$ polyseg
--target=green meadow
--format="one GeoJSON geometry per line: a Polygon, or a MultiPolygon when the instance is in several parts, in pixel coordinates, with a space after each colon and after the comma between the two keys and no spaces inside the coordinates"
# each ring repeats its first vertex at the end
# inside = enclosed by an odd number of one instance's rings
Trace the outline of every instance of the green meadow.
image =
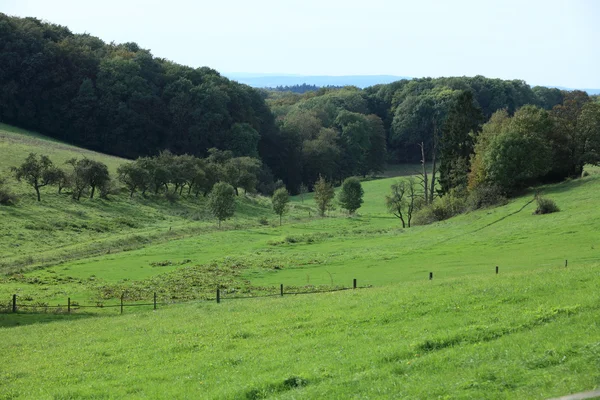
{"type": "MultiPolygon", "coordinates": [[[[0,315],[1,335],[0,398],[64,399],[157,398],[207,398],[230,399],[357,398],[542,399],[600,387],[600,234],[599,169],[592,169],[587,177],[537,189],[556,202],[562,211],[547,215],[534,215],[533,190],[511,200],[507,205],[468,213],[439,223],[402,229],[398,219],[385,212],[384,197],[391,184],[417,167],[398,167],[390,173],[397,176],[364,181],[364,204],[352,218],[338,208],[318,219],[310,194],[294,198],[280,228],[267,197],[240,195],[235,216],[218,229],[206,210],[204,198],[183,197],[173,204],[161,198],[114,194],[111,198],[75,201],[51,187],[42,190],[42,202],[36,202],[32,188],[9,179],[9,185],[21,198],[15,207],[0,207],[0,306],[7,306],[15,293],[19,303],[37,307],[0,315]],[[161,304],[156,312],[149,306],[126,308],[123,316],[117,308],[76,308],[70,316],[45,306],[66,305],[67,298],[80,305],[115,305],[123,293],[127,302],[148,302],[156,291],[161,304]],[[369,288],[328,293],[241,300],[233,297],[278,294],[281,283],[288,292],[352,286],[352,279],[369,288]],[[220,286],[224,300],[219,304],[211,300],[220,286]]],[[[58,164],[71,157],[94,157],[108,164],[112,174],[124,160],[86,151],[3,125],[0,129],[0,174],[5,175],[31,152],[48,155],[58,164]]]]}

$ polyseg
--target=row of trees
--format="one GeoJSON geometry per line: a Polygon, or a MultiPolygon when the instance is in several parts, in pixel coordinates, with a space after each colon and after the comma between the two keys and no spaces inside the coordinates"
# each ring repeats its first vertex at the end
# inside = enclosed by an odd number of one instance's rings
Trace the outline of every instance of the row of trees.
{"type": "MultiPolygon", "coordinates": [[[[144,195],[149,191],[155,194],[164,193],[168,195],[181,195],[185,194],[198,196],[202,193],[205,197],[217,182],[224,182],[232,186],[235,194],[239,194],[238,190],[242,189],[247,192],[256,192],[262,169],[260,160],[249,157],[234,157],[233,152],[228,150],[224,151],[212,148],[207,158],[200,158],[190,155],[175,155],[169,151],[163,151],[158,156],[150,157],[141,157],[132,162],[121,165],[118,169],[119,180],[127,187],[131,198],[137,191],[144,195]]],[[[262,182],[261,189],[273,188],[274,184],[270,182],[262,182]]]]}
{"type": "Polygon", "coordinates": [[[68,172],[55,165],[49,157],[45,155],[38,156],[34,153],[30,153],[23,163],[19,166],[11,169],[16,179],[24,182],[31,186],[36,192],[37,201],[41,201],[41,196],[40,189],[46,186],[53,185],[57,186],[59,195],[64,188],[71,188],[73,199],[79,200],[86,191],[89,191],[89,197],[93,199],[97,189],[102,197],[106,197],[109,191],[111,180],[107,166],[103,163],[93,160],[85,158],[81,159],[73,158],[65,162],[72,167],[72,171],[68,172]]]}

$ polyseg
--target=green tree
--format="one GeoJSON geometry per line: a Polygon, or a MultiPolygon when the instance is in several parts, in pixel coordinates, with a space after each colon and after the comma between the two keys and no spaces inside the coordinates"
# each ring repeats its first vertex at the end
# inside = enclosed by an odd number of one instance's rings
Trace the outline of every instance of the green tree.
{"type": "Polygon", "coordinates": [[[91,189],[90,194],[90,199],[93,199],[96,188],[106,188],[110,181],[110,175],[107,166],[101,162],[85,158],[78,160],[76,158],[72,158],[65,163],[72,165],[73,169],[73,191],[72,195],[74,199],[79,200],[83,193],[88,187],[91,189]]]}
{"type": "Polygon", "coordinates": [[[549,171],[551,166],[551,152],[548,144],[543,138],[533,135],[525,135],[509,130],[493,137],[484,156],[487,179],[490,183],[495,184],[509,192],[530,183],[534,182],[549,171]]]}
{"type": "Polygon", "coordinates": [[[356,210],[360,208],[363,202],[364,191],[361,184],[359,179],[355,177],[351,177],[344,180],[338,197],[338,201],[342,208],[346,209],[350,214],[354,214],[356,210]]]}
{"type": "Polygon", "coordinates": [[[584,164],[584,163],[596,165],[600,165],[600,102],[591,102],[584,105],[581,113],[578,118],[577,125],[580,133],[579,144],[576,150],[579,164],[584,164]]]}
{"type": "Polygon", "coordinates": [[[282,215],[287,211],[289,200],[289,194],[286,188],[278,188],[274,193],[272,199],[272,206],[275,213],[279,216],[280,222],[280,227],[282,223],[282,215]]]}
{"type": "Polygon", "coordinates": [[[37,197],[37,201],[41,201],[40,188],[57,182],[57,177],[53,163],[47,155],[42,155],[38,158],[35,153],[30,153],[24,162],[18,167],[13,167],[12,170],[16,178],[19,182],[24,181],[35,189],[37,197]]]}
{"type": "Polygon", "coordinates": [[[411,226],[412,216],[419,197],[416,192],[416,183],[413,177],[411,177],[407,180],[403,180],[391,185],[391,194],[386,196],[385,200],[388,211],[401,220],[402,226],[403,228],[411,226]]]}
{"type": "Polygon", "coordinates": [[[449,108],[448,114],[443,127],[443,133],[440,142],[440,169],[439,167],[441,193],[446,193],[452,188],[466,189],[469,170],[469,163],[470,157],[473,152],[474,140],[484,118],[480,108],[474,104],[473,94],[469,91],[460,91],[449,108]]]}
{"type": "Polygon", "coordinates": [[[247,192],[254,192],[258,181],[258,173],[259,175],[261,165],[260,160],[249,157],[236,157],[228,160],[223,166],[224,178],[223,180],[233,186],[236,194],[239,195],[238,188],[242,188],[247,192]]]}
{"type": "Polygon", "coordinates": [[[325,216],[326,210],[330,209],[334,198],[335,194],[334,190],[331,184],[325,180],[321,175],[314,186],[314,199],[317,205],[318,210],[321,217],[325,216]]]}
{"type": "Polygon", "coordinates": [[[130,199],[137,189],[141,190],[143,196],[150,185],[150,174],[143,166],[139,159],[133,162],[120,165],[117,170],[118,178],[128,189],[130,193],[130,199]]]}
{"type": "Polygon", "coordinates": [[[211,212],[218,220],[218,226],[221,227],[221,222],[233,216],[235,212],[235,193],[234,188],[229,184],[224,182],[220,182],[214,185],[208,197],[208,207],[211,212]]]}

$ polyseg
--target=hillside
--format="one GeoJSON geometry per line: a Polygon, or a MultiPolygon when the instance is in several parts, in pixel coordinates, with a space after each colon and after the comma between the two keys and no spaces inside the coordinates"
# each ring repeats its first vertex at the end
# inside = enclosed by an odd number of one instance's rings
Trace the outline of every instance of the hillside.
{"type": "MultiPolygon", "coordinates": [[[[231,399],[357,397],[540,399],[596,388],[600,383],[598,307],[600,216],[596,195],[600,186],[600,170],[590,167],[588,177],[538,188],[544,195],[557,201],[560,213],[534,216],[531,191],[501,207],[480,210],[427,226],[401,229],[398,220],[386,212],[383,199],[396,177],[363,182],[364,203],[354,218],[337,209],[324,218],[316,218],[311,194],[293,198],[291,209],[280,228],[266,198],[239,196],[237,216],[220,231],[206,213],[203,198],[183,198],[173,205],[164,199],[116,194],[108,200],[82,199],[80,203],[46,189],[39,205],[27,185],[9,182],[22,199],[16,207],[0,207],[2,267],[0,306],[8,305],[13,294],[17,294],[19,305],[32,305],[16,314],[0,313],[0,332],[3,336],[0,396],[10,398],[102,398],[195,397],[231,399]],[[281,298],[231,299],[238,296],[278,294],[281,283],[287,292],[350,286],[354,277],[366,289],[281,298]],[[128,304],[151,302],[153,292],[158,294],[159,309],[153,313],[151,305],[127,308],[121,317],[117,308],[78,308],[82,305],[117,305],[122,294],[128,304]],[[63,314],[68,297],[74,303],[72,316],[63,314]],[[214,288],[222,290],[222,304],[214,303],[214,288]],[[46,308],[60,303],[62,309],[46,308]]],[[[2,174],[31,151],[48,154],[57,161],[83,155],[106,162],[112,171],[125,160],[86,151],[2,125],[0,145],[7,157],[0,160],[2,174]]],[[[394,175],[410,174],[414,167],[395,168],[394,175]]]]}
{"type": "MultiPolygon", "coordinates": [[[[38,203],[32,188],[24,183],[19,183],[14,180],[9,168],[20,165],[30,152],[47,155],[60,167],[66,169],[65,160],[74,157],[81,158],[85,157],[104,162],[115,180],[117,167],[127,160],[98,153],[75,147],[32,132],[0,124],[0,176],[8,177],[8,187],[19,195],[20,201],[15,207],[0,207],[0,217],[3,222],[0,226],[0,273],[34,268],[67,260],[138,248],[150,243],[161,242],[214,230],[216,225],[205,206],[205,199],[183,196],[173,205],[163,198],[150,196],[146,198],[137,195],[132,199],[123,191],[106,199],[73,201],[67,193],[58,194],[55,186],[42,188],[42,201],[38,203]]],[[[242,196],[239,200],[235,223],[225,224],[227,230],[239,225],[254,226],[259,224],[258,220],[263,217],[275,221],[268,201],[261,197],[250,197],[242,196]]]]}

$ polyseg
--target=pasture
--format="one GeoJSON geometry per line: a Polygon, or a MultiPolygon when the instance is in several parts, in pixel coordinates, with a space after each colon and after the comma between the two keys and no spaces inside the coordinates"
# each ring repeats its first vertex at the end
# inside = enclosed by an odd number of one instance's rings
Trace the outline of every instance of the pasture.
{"type": "MultiPolygon", "coordinates": [[[[432,225],[402,229],[398,220],[386,212],[383,199],[395,177],[364,182],[365,201],[357,216],[349,217],[338,209],[318,219],[309,195],[294,198],[281,228],[265,197],[240,195],[237,214],[220,231],[206,213],[204,198],[182,198],[173,205],[163,199],[135,197],[130,200],[124,192],[107,199],[75,201],[46,189],[38,205],[28,187],[11,182],[22,199],[16,207],[0,207],[0,273],[0,304],[7,304],[14,293],[21,303],[40,305],[37,313],[0,314],[2,364],[0,368],[0,398],[66,399],[71,398],[284,398],[445,398],[540,399],[591,389],[600,386],[600,294],[600,209],[597,195],[600,185],[598,169],[590,169],[591,176],[540,188],[544,194],[557,202],[560,213],[533,216],[532,191],[500,207],[475,211],[432,225]],[[162,301],[191,301],[185,304],[127,309],[121,316],[117,308],[80,309],[69,315],[41,312],[43,305],[66,304],[67,296],[82,304],[116,304],[122,292],[130,302],[147,301],[155,291],[162,301]],[[278,293],[280,284],[295,288],[350,286],[353,278],[372,288],[332,293],[237,300],[229,298],[238,295],[278,293]],[[225,295],[222,304],[201,300],[212,297],[218,285],[225,295]]],[[[1,170],[2,174],[33,150],[60,160],[79,154],[79,149],[0,126],[1,170]]],[[[112,172],[124,160],[91,154],[108,163],[112,172]]]]}

